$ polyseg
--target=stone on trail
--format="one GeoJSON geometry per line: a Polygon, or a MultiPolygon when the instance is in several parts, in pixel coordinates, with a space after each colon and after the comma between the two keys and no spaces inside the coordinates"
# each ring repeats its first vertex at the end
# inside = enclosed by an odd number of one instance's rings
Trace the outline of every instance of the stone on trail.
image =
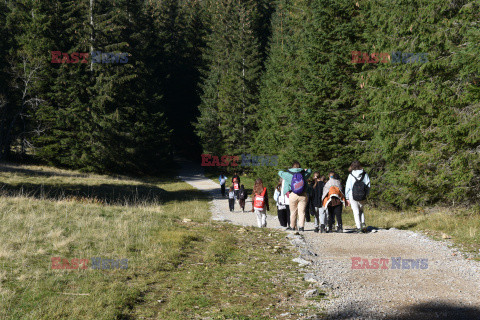
{"type": "Polygon", "coordinates": [[[451,239],[451,236],[448,235],[444,233],[442,235],[443,240],[444,239],[451,239]]]}
{"type": "Polygon", "coordinates": [[[317,256],[317,254],[312,252],[313,251],[309,251],[311,250],[301,248],[300,251],[303,256],[317,256]]]}
{"type": "Polygon", "coordinates": [[[304,259],[300,257],[296,258],[291,261],[298,263],[301,266],[311,265],[311,262],[304,259]]]}
{"type": "Polygon", "coordinates": [[[317,283],[318,281],[315,276],[315,275],[311,273],[306,273],[304,277],[304,281],[308,282],[317,283]]]}
{"type": "Polygon", "coordinates": [[[317,294],[319,294],[317,289],[314,289],[307,291],[304,296],[306,298],[311,298],[317,296],[319,295],[317,294]]]}
{"type": "Polygon", "coordinates": [[[192,222],[192,220],[187,218],[186,218],[182,220],[184,221],[182,222],[187,223],[192,222]]]}

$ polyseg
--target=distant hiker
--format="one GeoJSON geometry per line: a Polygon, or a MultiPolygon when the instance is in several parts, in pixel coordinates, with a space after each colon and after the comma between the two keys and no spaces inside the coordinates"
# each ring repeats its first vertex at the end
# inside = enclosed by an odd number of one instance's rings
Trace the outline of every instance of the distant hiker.
{"type": "Polygon", "coordinates": [[[364,171],[362,166],[359,161],[353,161],[350,167],[351,171],[348,177],[346,184],[345,190],[345,194],[347,201],[347,205],[351,205],[356,225],[357,232],[367,232],[367,228],[365,224],[364,208],[364,204],[367,197],[370,191],[370,180],[368,174],[364,171]]]}
{"type": "Polygon", "coordinates": [[[286,203],[288,199],[285,194],[282,194],[282,184],[284,180],[280,178],[280,180],[275,189],[274,195],[274,199],[276,203],[277,207],[277,213],[279,222],[282,227],[286,227],[288,230],[290,223],[290,218],[287,204],[286,203]]]}
{"type": "Polygon", "coordinates": [[[233,212],[234,210],[235,197],[234,188],[232,185],[229,190],[229,204],[230,212],[233,212]]]}
{"type": "Polygon", "coordinates": [[[326,210],[323,206],[322,199],[323,191],[325,184],[325,176],[320,176],[320,172],[315,172],[313,175],[315,182],[313,188],[313,204],[315,208],[315,232],[319,233],[319,226],[321,233],[325,233],[326,215],[326,210]]]}
{"type": "Polygon", "coordinates": [[[287,222],[287,226],[286,230],[292,230],[290,223],[291,219],[290,218],[291,214],[290,213],[290,207],[289,202],[290,204],[289,198],[291,191],[284,193],[285,189],[285,187],[284,187],[286,183],[284,179],[280,179],[282,180],[281,193],[281,197],[283,196],[282,200],[283,199],[286,206],[287,214],[286,218],[287,222]]]}
{"type": "Polygon", "coordinates": [[[252,212],[256,212],[258,227],[263,228],[267,226],[266,217],[266,211],[269,211],[268,196],[267,189],[263,185],[263,181],[260,179],[256,179],[255,184],[253,190],[252,198],[253,202],[252,207],[252,212]]]}
{"type": "Polygon", "coordinates": [[[333,231],[333,225],[335,222],[335,217],[338,224],[337,230],[338,234],[343,232],[342,217],[342,207],[345,203],[345,199],[344,195],[342,191],[341,183],[339,177],[336,173],[332,171],[329,175],[330,178],[324,187],[322,196],[323,202],[323,207],[328,209],[328,228],[330,232],[333,231]]]}
{"type": "Polygon", "coordinates": [[[299,231],[304,231],[305,217],[305,211],[307,204],[307,192],[308,186],[306,182],[311,174],[311,169],[304,170],[300,166],[299,161],[294,161],[292,167],[286,171],[279,171],[278,175],[285,180],[282,192],[286,193],[291,191],[289,195],[290,209],[290,225],[292,229],[296,230],[297,220],[297,215],[299,220],[299,231]]]}
{"type": "Polygon", "coordinates": [[[227,178],[224,174],[223,172],[219,177],[219,182],[221,187],[221,191],[222,197],[225,197],[225,186],[227,178]]]}
{"type": "Polygon", "coordinates": [[[245,201],[247,197],[247,193],[244,187],[244,185],[241,185],[239,192],[239,204],[242,210],[242,212],[244,212],[245,206],[245,201]]]}
{"type": "Polygon", "coordinates": [[[306,221],[309,222],[311,222],[311,216],[315,216],[315,208],[313,204],[313,189],[314,183],[315,183],[313,179],[309,179],[308,182],[309,187],[307,191],[308,198],[307,200],[307,204],[305,212],[306,221]]]}
{"type": "Polygon", "coordinates": [[[238,194],[239,196],[240,184],[240,178],[236,172],[232,178],[233,188],[234,186],[235,199],[237,200],[239,199],[238,194]]]}

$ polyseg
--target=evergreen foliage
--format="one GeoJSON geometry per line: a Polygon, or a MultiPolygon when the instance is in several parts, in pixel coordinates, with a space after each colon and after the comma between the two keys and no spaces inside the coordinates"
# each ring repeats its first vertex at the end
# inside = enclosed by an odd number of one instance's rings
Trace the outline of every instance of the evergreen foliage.
{"type": "Polygon", "coordinates": [[[325,173],[335,169],[345,180],[349,164],[356,159],[362,160],[372,179],[371,200],[397,207],[438,204],[476,204],[480,198],[480,27],[480,0],[440,1],[416,0],[256,0],[58,0],[48,1],[21,0],[0,2],[0,88],[0,159],[29,154],[51,164],[92,171],[151,174],[172,162],[174,154],[198,159],[201,152],[219,155],[279,155],[279,166],[240,167],[260,177],[271,187],[278,181],[277,171],[290,166],[297,159],[303,166],[325,173]],[[128,63],[87,63],[51,63],[51,51],[128,53],[128,63]],[[425,53],[428,61],[407,60],[398,62],[395,52],[425,53]],[[352,63],[352,51],[366,52],[371,63],[352,63]],[[388,64],[376,61],[372,53],[389,53],[388,64]]]}

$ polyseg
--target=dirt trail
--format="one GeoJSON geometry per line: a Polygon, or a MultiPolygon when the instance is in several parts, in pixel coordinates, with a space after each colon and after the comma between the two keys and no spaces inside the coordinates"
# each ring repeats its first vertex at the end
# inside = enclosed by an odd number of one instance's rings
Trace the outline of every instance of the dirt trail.
{"type": "MultiPolygon", "coordinates": [[[[328,299],[319,302],[319,308],[323,308],[329,319],[480,319],[480,263],[472,260],[467,260],[456,250],[449,247],[448,243],[436,241],[418,233],[391,229],[365,234],[342,233],[317,234],[313,232],[313,223],[307,223],[304,233],[300,236],[290,233],[289,238],[305,244],[308,250],[301,250],[302,258],[309,261],[307,279],[328,293],[328,299]],[[368,269],[352,269],[352,257],[367,258],[372,265],[372,259],[388,258],[388,263],[383,264],[388,268],[368,269]],[[412,262],[401,262],[401,269],[393,269],[392,257],[404,259],[427,259],[427,268],[422,269],[418,267],[406,269],[412,262]]],[[[241,213],[236,203],[236,211],[232,213],[228,211],[228,200],[221,198],[218,184],[204,177],[201,168],[184,161],[179,177],[197,189],[209,192],[212,197],[212,219],[229,221],[235,224],[247,226],[256,226],[256,217],[252,212],[241,213]]],[[[273,204],[267,218],[267,228],[280,228],[273,204]]],[[[247,201],[247,209],[251,209],[251,202],[247,201]]],[[[299,268],[299,273],[306,272],[299,268]]],[[[363,266],[363,260],[358,264],[363,266]]],[[[368,223],[368,209],[366,217],[368,223]]]]}

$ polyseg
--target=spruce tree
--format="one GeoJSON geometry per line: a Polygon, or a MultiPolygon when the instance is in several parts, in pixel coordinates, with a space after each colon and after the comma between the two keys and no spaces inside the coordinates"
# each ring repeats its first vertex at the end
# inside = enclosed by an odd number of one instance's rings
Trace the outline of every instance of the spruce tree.
{"type": "MultiPolygon", "coordinates": [[[[10,122],[11,114],[10,107],[14,104],[10,102],[9,85],[11,80],[7,70],[8,66],[7,59],[1,59],[0,62],[0,160],[2,160],[7,154],[10,148],[10,145],[6,138],[10,122]]],[[[0,56],[7,57],[9,47],[12,43],[11,35],[8,31],[6,26],[7,20],[7,14],[9,13],[9,9],[6,4],[2,2],[0,5],[0,39],[3,39],[0,43],[0,56]]]]}
{"type": "Polygon", "coordinates": [[[202,102],[199,107],[200,113],[196,127],[205,151],[215,153],[226,153],[233,155],[248,152],[250,147],[252,135],[256,127],[256,110],[258,102],[258,87],[262,62],[260,56],[258,42],[253,33],[252,17],[254,12],[254,7],[237,0],[216,3],[212,16],[212,30],[208,37],[205,57],[208,68],[202,88],[203,89],[202,102]]]}
{"type": "Polygon", "coordinates": [[[358,138],[354,124],[356,120],[356,82],[351,78],[355,71],[351,64],[350,53],[358,42],[358,36],[361,30],[355,18],[357,14],[356,7],[349,1],[335,0],[337,1],[311,1],[309,11],[311,15],[304,20],[305,30],[304,45],[300,52],[300,57],[303,67],[300,71],[301,84],[296,93],[296,99],[301,107],[298,112],[299,131],[291,143],[299,147],[301,156],[307,164],[325,173],[331,170],[335,170],[341,174],[345,172],[355,155],[355,151],[352,147],[358,138]]]}

